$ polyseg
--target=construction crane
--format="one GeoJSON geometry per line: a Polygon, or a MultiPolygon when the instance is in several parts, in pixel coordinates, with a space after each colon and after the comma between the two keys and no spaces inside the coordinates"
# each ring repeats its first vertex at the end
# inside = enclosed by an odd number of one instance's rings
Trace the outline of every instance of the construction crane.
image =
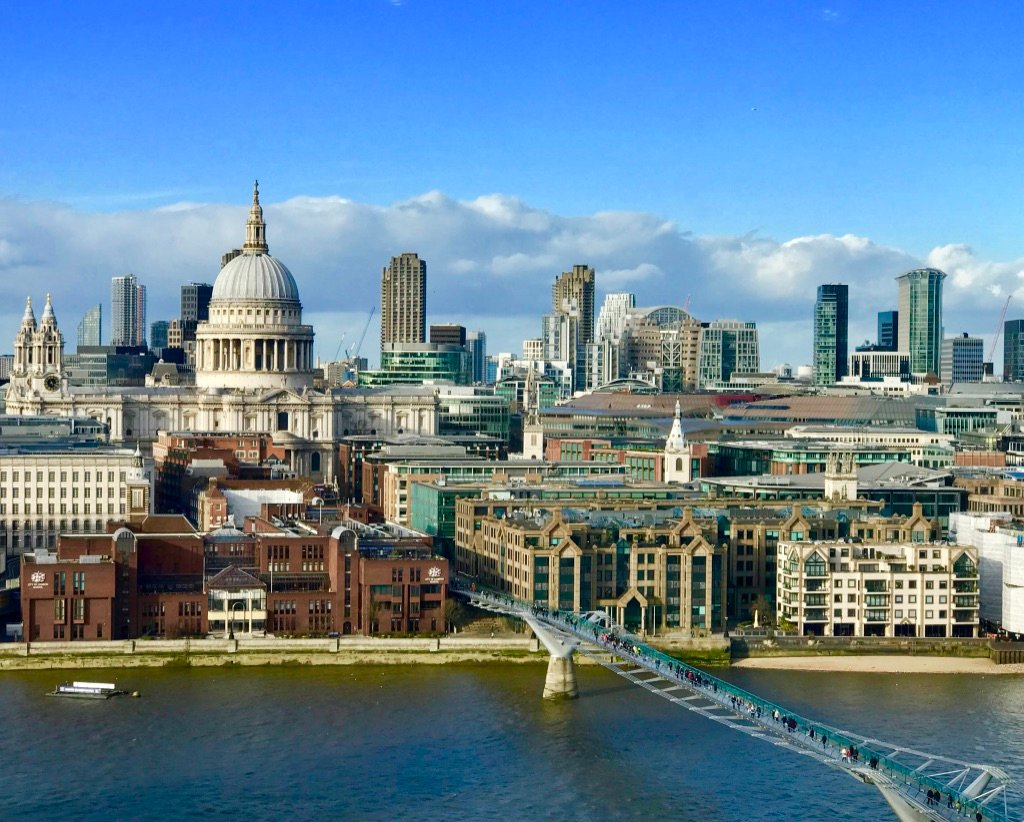
{"type": "Polygon", "coordinates": [[[1009,303],[1012,298],[1012,292],[1006,299],[1001,311],[995,332],[993,341],[989,351],[987,361],[994,362],[994,356],[1002,330],[1009,303]]]}
{"type": "Polygon", "coordinates": [[[333,361],[338,361],[347,332],[343,332],[340,339],[336,352],[334,356],[333,361]]]}
{"type": "Polygon", "coordinates": [[[358,341],[354,349],[350,354],[346,349],[346,359],[353,359],[357,358],[371,322],[376,310],[376,306],[373,306],[370,311],[368,317],[358,341]]]}

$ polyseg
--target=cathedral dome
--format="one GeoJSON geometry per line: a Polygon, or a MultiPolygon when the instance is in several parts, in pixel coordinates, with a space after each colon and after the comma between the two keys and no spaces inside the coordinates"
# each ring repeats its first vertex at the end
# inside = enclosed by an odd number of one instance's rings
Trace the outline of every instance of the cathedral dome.
{"type": "Polygon", "coordinates": [[[274,257],[266,253],[243,252],[227,263],[221,270],[214,283],[211,299],[221,301],[236,301],[263,300],[299,302],[299,293],[294,277],[286,266],[274,257]]]}

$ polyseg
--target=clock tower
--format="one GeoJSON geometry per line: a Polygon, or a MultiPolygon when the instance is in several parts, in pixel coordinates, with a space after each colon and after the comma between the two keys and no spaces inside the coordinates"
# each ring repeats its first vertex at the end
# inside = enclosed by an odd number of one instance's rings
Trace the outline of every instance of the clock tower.
{"type": "Polygon", "coordinates": [[[63,370],[63,351],[64,341],[53,310],[51,298],[48,293],[42,318],[37,325],[31,302],[29,297],[15,343],[15,356],[12,371],[12,381],[16,381],[30,391],[40,394],[51,394],[61,393],[66,385],[63,370]]]}

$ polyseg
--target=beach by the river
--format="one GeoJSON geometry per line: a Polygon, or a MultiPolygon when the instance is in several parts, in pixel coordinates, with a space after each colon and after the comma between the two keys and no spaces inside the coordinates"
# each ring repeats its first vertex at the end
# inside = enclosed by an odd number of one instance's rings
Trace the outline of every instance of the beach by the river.
{"type": "Polygon", "coordinates": [[[988,658],[893,655],[853,655],[805,656],[781,656],[746,658],[732,662],[734,668],[832,672],[915,674],[951,674],[1024,675],[1024,664],[1010,664],[998,665],[988,658]]]}

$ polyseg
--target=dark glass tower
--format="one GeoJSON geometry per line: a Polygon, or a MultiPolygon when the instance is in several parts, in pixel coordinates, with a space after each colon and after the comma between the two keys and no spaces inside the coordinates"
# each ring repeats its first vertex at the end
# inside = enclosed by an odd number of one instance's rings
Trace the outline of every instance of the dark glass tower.
{"type": "Polygon", "coordinates": [[[848,286],[844,284],[826,284],[818,287],[814,313],[814,383],[820,385],[830,385],[836,383],[847,374],[848,362],[848,286]]]}

